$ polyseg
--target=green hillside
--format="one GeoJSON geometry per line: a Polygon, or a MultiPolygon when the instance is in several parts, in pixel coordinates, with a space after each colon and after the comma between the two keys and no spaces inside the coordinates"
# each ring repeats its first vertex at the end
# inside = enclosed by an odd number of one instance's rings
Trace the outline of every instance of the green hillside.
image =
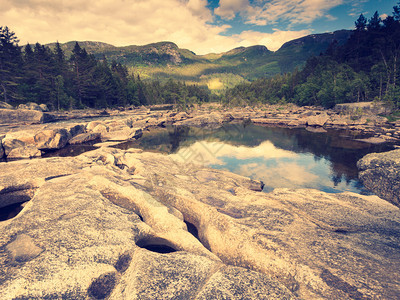
{"type": "MultiPolygon", "coordinates": [[[[99,59],[105,57],[110,62],[114,60],[127,66],[132,73],[139,74],[142,79],[158,79],[162,81],[169,78],[202,85],[206,85],[211,89],[218,92],[242,82],[251,81],[261,77],[271,77],[275,75],[292,71],[297,67],[303,66],[308,58],[325,51],[334,40],[343,45],[351,33],[348,29],[331,33],[317,34],[297,39],[284,44],[278,51],[272,52],[264,46],[239,47],[224,53],[201,55],[197,55],[188,49],[180,49],[176,44],[169,42],[162,42],[139,46],[131,46],[119,47],[99,42],[79,42],[80,46],[99,59]]],[[[61,45],[67,56],[72,50],[76,42],[69,42],[61,45]]],[[[50,48],[56,45],[50,43],[50,48]]]]}

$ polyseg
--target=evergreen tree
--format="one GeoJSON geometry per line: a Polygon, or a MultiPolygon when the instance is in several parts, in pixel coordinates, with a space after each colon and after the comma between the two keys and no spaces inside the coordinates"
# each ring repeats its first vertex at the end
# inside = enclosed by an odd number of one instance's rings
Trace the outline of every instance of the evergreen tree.
{"type": "Polygon", "coordinates": [[[382,20],[379,15],[378,11],[375,11],[374,15],[369,19],[367,27],[368,31],[377,31],[381,28],[381,24],[382,20]]]}
{"type": "Polygon", "coordinates": [[[360,14],[359,18],[355,21],[355,27],[357,32],[362,32],[366,30],[367,23],[367,19],[365,18],[363,14],[360,14]]]}
{"type": "Polygon", "coordinates": [[[0,26],[0,95],[2,100],[7,103],[11,102],[12,103],[17,101],[20,97],[18,94],[18,89],[17,89],[20,79],[20,72],[22,64],[22,58],[20,48],[18,45],[19,40],[16,37],[14,32],[10,31],[7,26],[4,27],[0,26]]]}

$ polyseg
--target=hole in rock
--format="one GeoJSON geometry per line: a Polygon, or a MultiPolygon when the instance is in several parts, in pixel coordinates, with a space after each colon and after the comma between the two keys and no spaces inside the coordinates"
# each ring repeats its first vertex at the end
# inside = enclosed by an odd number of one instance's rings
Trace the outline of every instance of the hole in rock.
{"type": "Polygon", "coordinates": [[[0,208],[0,221],[3,221],[11,219],[18,215],[22,210],[23,208],[23,203],[17,203],[4,207],[0,208]]]}
{"type": "Polygon", "coordinates": [[[199,233],[197,227],[193,224],[185,220],[184,221],[187,226],[188,232],[192,234],[196,239],[198,239],[203,246],[210,251],[211,251],[211,249],[207,241],[202,241],[199,236],[199,233]]]}
{"type": "Polygon", "coordinates": [[[144,221],[143,217],[139,214],[137,213],[138,216],[141,221],[144,222],[144,221]]]}
{"type": "Polygon", "coordinates": [[[103,299],[110,295],[114,288],[116,284],[116,274],[112,272],[111,273],[103,274],[93,281],[88,290],[88,294],[92,297],[96,299],[103,299]]]}
{"type": "Polygon", "coordinates": [[[150,238],[148,239],[144,239],[140,240],[135,244],[139,247],[153,252],[165,254],[175,252],[177,251],[171,244],[170,242],[164,239],[158,238],[150,238]]]}
{"type": "Polygon", "coordinates": [[[115,267],[116,270],[121,273],[125,272],[128,268],[132,259],[132,257],[128,251],[124,253],[119,257],[119,258],[114,267],[115,267]]]}
{"type": "Polygon", "coordinates": [[[187,226],[188,232],[190,233],[199,240],[200,240],[199,238],[198,231],[197,227],[193,224],[185,220],[186,221],[184,221],[187,226]]]}

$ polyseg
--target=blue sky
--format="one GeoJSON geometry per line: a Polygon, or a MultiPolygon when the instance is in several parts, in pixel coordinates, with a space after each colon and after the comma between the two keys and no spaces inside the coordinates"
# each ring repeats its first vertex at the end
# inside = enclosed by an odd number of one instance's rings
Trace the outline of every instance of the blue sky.
{"type": "Polygon", "coordinates": [[[376,10],[383,16],[391,14],[397,1],[383,0],[216,0],[50,0],[0,0],[0,26],[8,26],[16,33],[22,44],[39,42],[43,44],[56,41],[64,42],[76,40],[88,40],[104,42],[118,46],[131,45],[141,45],[161,41],[171,41],[198,54],[223,52],[239,46],[264,45],[274,51],[287,41],[310,34],[327,32],[343,29],[352,29],[358,16],[362,13],[369,19],[376,10]]]}

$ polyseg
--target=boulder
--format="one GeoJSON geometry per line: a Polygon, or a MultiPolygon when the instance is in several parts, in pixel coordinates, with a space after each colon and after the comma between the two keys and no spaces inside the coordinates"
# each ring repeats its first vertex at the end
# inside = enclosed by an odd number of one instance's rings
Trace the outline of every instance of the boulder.
{"type": "Polygon", "coordinates": [[[69,140],[69,144],[80,144],[96,140],[101,138],[101,134],[99,133],[84,133],[77,135],[69,140]]]}
{"type": "Polygon", "coordinates": [[[67,129],[62,128],[60,129],[51,129],[43,130],[38,133],[34,136],[35,146],[36,144],[37,149],[44,150],[49,150],[60,149],[64,147],[68,142],[71,138],[71,136],[68,131],[67,129]]]}
{"type": "Polygon", "coordinates": [[[11,105],[5,102],[1,101],[0,102],[0,109],[7,109],[11,110],[9,109],[13,109],[15,108],[11,105]]]}
{"type": "Polygon", "coordinates": [[[33,158],[36,157],[40,157],[42,153],[41,152],[36,146],[32,145],[25,145],[15,148],[14,148],[9,151],[8,150],[7,158],[10,159],[33,158]]]}
{"type": "Polygon", "coordinates": [[[74,137],[78,135],[86,132],[86,124],[78,124],[74,125],[66,127],[66,128],[71,136],[72,137],[74,137]]]}
{"type": "Polygon", "coordinates": [[[382,198],[399,207],[400,207],[400,149],[399,149],[388,152],[380,153],[372,153],[365,156],[357,163],[360,172],[359,176],[366,188],[370,190],[382,198]]]}
{"type": "MultiPolygon", "coordinates": [[[[22,157],[31,157],[31,153],[33,152],[33,147],[37,149],[35,146],[34,134],[35,135],[34,131],[28,130],[21,130],[23,131],[10,132],[6,134],[2,141],[3,146],[6,156],[9,156],[11,151],[18,148],[22,148],[19,150],[15,150],[14,153],[18,153],[22,155],[22,157]],[[23,154],[24,151],[27,151],[27,153],[23,154]]],[[[18,157],[17,155],[12,157],[18,157]]]]}
{"type": "Polygon", "coordinates": [[[94,131],[95,128],[99,125],[105,126],[103,127],[106,128],[105,132],[106,131],[108,131],[108,129],[104,123],[105,122],[97,121],[91,121],[93,122],[89,122],[86,126],[86,130],[89,131],[94,131]]]}
{"type": "Polygon", "coordinates": [[[126,128],[126,129],[104,133],[100,134],[103,141],[123,141],[132,139],[136,139],[142,136],[143,133],[141,128],[126,128]]]}
{"type": "Polygon", "coordinates": [[[39,106],[41,110],[41,111],[46,112],[50,111],[49,110],[46,104],[40,104],[39,106]]]}
{"type": "Polygon", "coordinates": [[[17,109],[19,110],[0,109],[0,124],[35,124],[48,122],[52,120],[53,118],[51,115],[43,113],[44,112],[33,110],[23,110],[17,109]]]}
{"type": "Polygon", "coordinates": [[[306,120],[304,119],[293,119],[295,120],[291,120],[287,125],[291,127],[305,127],[306,125],[306,120]]]}
{"type": "Polygon", "coordinates": [[[32,102],[29,102],[25,104],[20,104],[18,107],[18,109],[25,110],[30,110],[43,111],[41,106],[36,103],[32,102]]]}
{"type": "Polygon", "coordinates": [[[310,116],[306,118],[306,122],[308,126],[320,126],[320,127],[324,126],[327,121],[329,120],[329,116],[325,113],[321,113],[321,114],[313,116],[310,116]]]}

